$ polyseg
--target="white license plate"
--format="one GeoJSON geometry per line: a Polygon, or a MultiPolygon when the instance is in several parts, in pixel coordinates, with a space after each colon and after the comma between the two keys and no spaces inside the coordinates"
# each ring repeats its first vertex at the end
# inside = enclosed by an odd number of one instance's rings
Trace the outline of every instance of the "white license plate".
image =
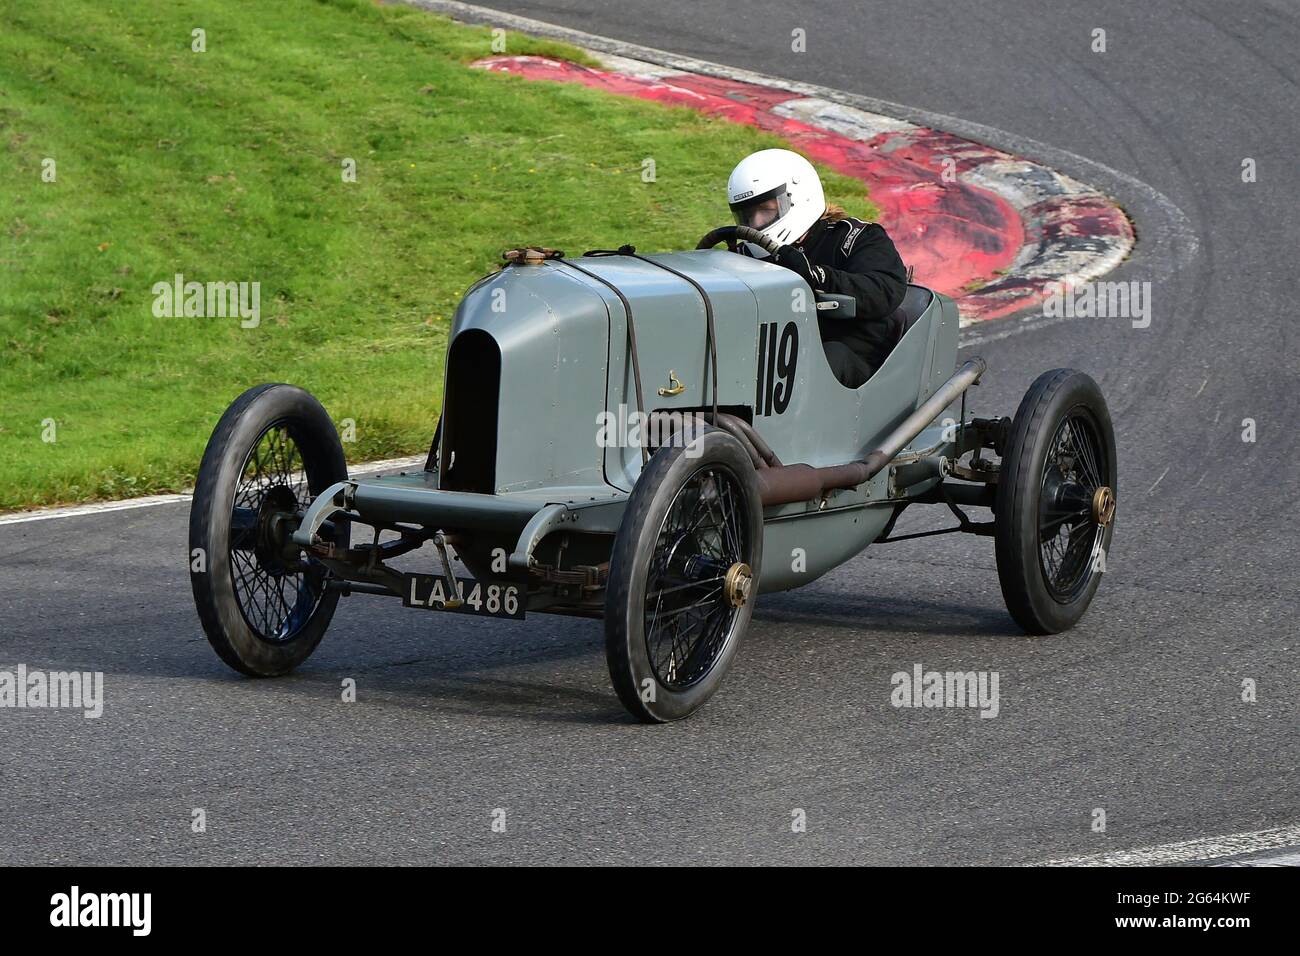
{"type": "Polygon", "coordinates": [[[443,576],[423,573],[406,573],[403,600],[403,606],[483,616],[514,619],[524,619],[524,595],[519,585],[501,581],[481,580],[471,577],[456,577],[460,606],[447,608],[446,603],[450,596],[448,585],[443,576]]]}

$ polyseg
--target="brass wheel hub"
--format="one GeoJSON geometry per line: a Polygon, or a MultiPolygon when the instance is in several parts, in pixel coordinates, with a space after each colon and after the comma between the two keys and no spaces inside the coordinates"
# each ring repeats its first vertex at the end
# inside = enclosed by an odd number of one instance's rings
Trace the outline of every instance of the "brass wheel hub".
{"type": "Polygon", "coordinates": [[[732,564],[725,574],[723,590],[727,600],[733,608],[742,607],[749,599],[752,587],[752,571],[748,564],[741,562],[732,564]]]}
{"type": "Polygon", "coordinates": [[[1093,496],[1091,509],[1093,520],[1102,527],[1108,526],[1114,518],[1116,507],[1116,499],[1111,487],[1103,486],[1096,490],[1093,496]]]}

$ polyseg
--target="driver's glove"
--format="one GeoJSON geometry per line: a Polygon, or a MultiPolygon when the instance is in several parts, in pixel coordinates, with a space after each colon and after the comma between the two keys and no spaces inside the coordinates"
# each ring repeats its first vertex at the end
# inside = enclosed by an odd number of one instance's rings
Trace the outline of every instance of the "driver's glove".
{"type": "Polygon", "coordinates": [[[814,291],[824,291],[827,279],[824,268],[812,265],[806,254],[795,245],[784,245],[779,247],[773,257],[772,261],[797,273],[805,280],[814,291]]]}

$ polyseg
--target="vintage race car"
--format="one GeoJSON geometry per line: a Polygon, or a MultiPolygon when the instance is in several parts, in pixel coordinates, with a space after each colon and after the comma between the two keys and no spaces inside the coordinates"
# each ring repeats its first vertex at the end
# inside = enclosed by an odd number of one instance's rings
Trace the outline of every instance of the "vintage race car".
{"type": "Polygon", "coordinates": [[[953,300],[913,283],[894,318],[899,336],[887,360],[863,386],[851,390],[831,376],[818,322],[852,321],[852,298],[816,294],[790,270],[734,253],[738,241],[766,244],[760,233],[729,225],[707,234],[696,251],[641,256],[631,247],[570,258],[546,249],[512,250],[504,267],[471,287],[457,310],[449,336],[442,413],[424,469],[377,477],[349,478],[338,432],[322,405],[305,390],[286,384],[259,385],[240,396],[221,418],[203,456],[191,510],[192,585],[200,620],[217,654],[242,673],[264,677],[289,672],[315,649],[345,594],[389,595],[414,608],[504,618],[547,612],[604,618],[608,669],[618,697],[635,717],[652,723],[686,717],[713,695],[739,648],[760,594],[806,585],[876,542],[954,531],[993,536],[1000,584],[1011,616],[1030,634],[1058,633],[1080,620],[1097,589],[1113,532],[1117,460],[1111,418],[1096,382],[1081,372],[1061,368],[1039,376],[1011,419],[967,416],[965,392],[986,370],[980,357],[956,365],[959,317],[953,300]],[[890,534],[903,509],[923,503],[947,508],[955,524],[918,535],[890,534]],[[391,564],[428,544],[428,563],[414,571],[391,564]],[[352,541],[354,523],[369,527],[365,542],[352,541]]]}

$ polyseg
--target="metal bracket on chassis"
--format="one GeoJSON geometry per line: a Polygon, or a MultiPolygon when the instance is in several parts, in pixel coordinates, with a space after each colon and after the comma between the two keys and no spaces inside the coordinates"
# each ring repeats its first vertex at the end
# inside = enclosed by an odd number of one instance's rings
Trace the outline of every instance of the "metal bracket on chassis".
{"type": "Polygon", "coordinates": [[[380,529],[376,528],[373,542],[341,551],[328,541],[305,548],[306,552],[322,563],[339,579],[334,587],[343,591],[354,590],[365,593],[402,595],[404,581],[402,574],[384,565],[384,561],[417,549],[433,536],[429,533],[400,530],[400,539],[379,543],[380,529]]]}
{"type": "Polygon", "coordinates": [[[561,504],[550,504],[536,512],[521,532],[513,552],[508,559],[508,565],[511,570],[522,573],[527,573],[531,567],[533,552],[537,545],[548,533],[567,521],[576,520],[577,515],[561,504]]]}
{"type": "MultiPolygon", "coordinates": [[[[613,524],[610,509],[615,502],[606,501],[593,506],[572,506],[556,503],[548,504],[533,515],[522,530],[507,563],[511,571],[520,575],[538,575],[552,583],[580,583],[570,572],[558,570],[539,564],[535,556],[539,545],[552,532],[570,530],[578,532],[614,533],[621,518],[621,511],[613,513],[613,524]]],[[[599,571],[580,570],[578,575],[583,583],[592,583],[589,579],[593,573],[599,577],[599,571]]]]}
{"type": "MultiPolygon", "coordinates": [[[[969,516],[961,510],[953,499],[951,486],[941,482],[913,501],[923,503],[944,503],[958,520],[958,526],[900,535],[876,538],[876,543],[886,543],[953,533],[966,533],[984,536],[994,535],[995,521],[977,522],[970,520],[969,516]]],[[[891,530],[896,519],[902,508],[892,517],[886,528],[886,535],[891,530]]],[[[991,490],[991,485],[986,487],[991,490]]]]}
{"type": "MultiPolygon", "coordinates": [[[[561,567],[558,554],[555,564],[540,563],[535,556],[538,546],[553,531],[569,528],[579,532],[584,511],[571,509],[562,504],[551,504],[538,511],[521,532],[514,550],[508,559],[508,567],[517,574],[527,575],[533,582],[541,584],[543,592],[549,595],[549,600],[558,602],[544,609],[585,616],[600,616],[603,600],[602,593],[608,581],[609,561],[596,564],[577,564],[568,568],[561,567]]],[[[565,535],[560,546],[561,553],[568,543],[565,535]]]]}
{"type": "Polygon", "coordinates": [[[345,480],[332,485],[319,495],[308,509],[301,523],[292,536],[293,542],[303,548],[309,550],[328,542],[323,542],[319,535],[320,529],[333,515],[342,512],[354,518],[357,516],[351,510],[357,485],[355,481],[345,480]]]}
{"type": "MultiPolygon", "coordinates": [[[[384,561],[420,548],[426,541],[434,538],[441,545],[440,536],[428,531],[399,527],[393,529],[401,536],[396,540],[379,542],[381,527],[375,526],[374,539],[370,544],[341,549],[333,542],[322,538],[320,532],[335,515],[344,515],[345,519],[361,520],[353,508],[356,481],[345,480],[332,485],[319,495],[308,509],[292,539],[306,553],[328,568],[336,578],[329,586],[345,593],[352,591],[402,596],[404,579],[401,574],[385,565],[384,561]]],[[[448,574],[451,565],[446,558],[445,548],[440,548],[448,574]]]]}
{"type": "Polygon", "coordinates": [[[997,466],[979,457],[972,459],[969,466],[953,459],[945,459],[942,468],[944,473],[967,481],[994,484],[998,482],[999,472],[997,466]]]}
{"type": "Polygon", "coordinates": [[[981,451],[986,448],[1003,455],[1011,419],[972,419],[966,422],[964,414],[957,439],[942,450],[948,454],[938,454],[938,449],[896,459],[890,473],[890,496],[899,505],[876,542],[885,543],[958,532],[986,536],[994,535],[995,522],[973,522],[960,506],[994,508],[1000,471],[998,463],[981,458],[981,451]],[[898,516],[911,503],[943,503],[958,520],[958,526],[895,536],[891,533],[898,516]],[[913,497],[908,496],[906,486],[918,484],[937,476],[939,481],[913,497]],[[964,465],[959,459],[968,452],[974,452],[969,463],[964,465]],[[945,481],[946,478],[959,478],[960,482],[945,481]]]}
{"type": "Polygon", "coordinates": [[[448,554],[443,534],[439,532],[431,536],[442,562],[444,580],[448,587],[448,597],[443,603],[443,607],[448,610],[461,607],[464,602],[458,596],[459,592],[451,565],[451,560],[448,554]]]}

